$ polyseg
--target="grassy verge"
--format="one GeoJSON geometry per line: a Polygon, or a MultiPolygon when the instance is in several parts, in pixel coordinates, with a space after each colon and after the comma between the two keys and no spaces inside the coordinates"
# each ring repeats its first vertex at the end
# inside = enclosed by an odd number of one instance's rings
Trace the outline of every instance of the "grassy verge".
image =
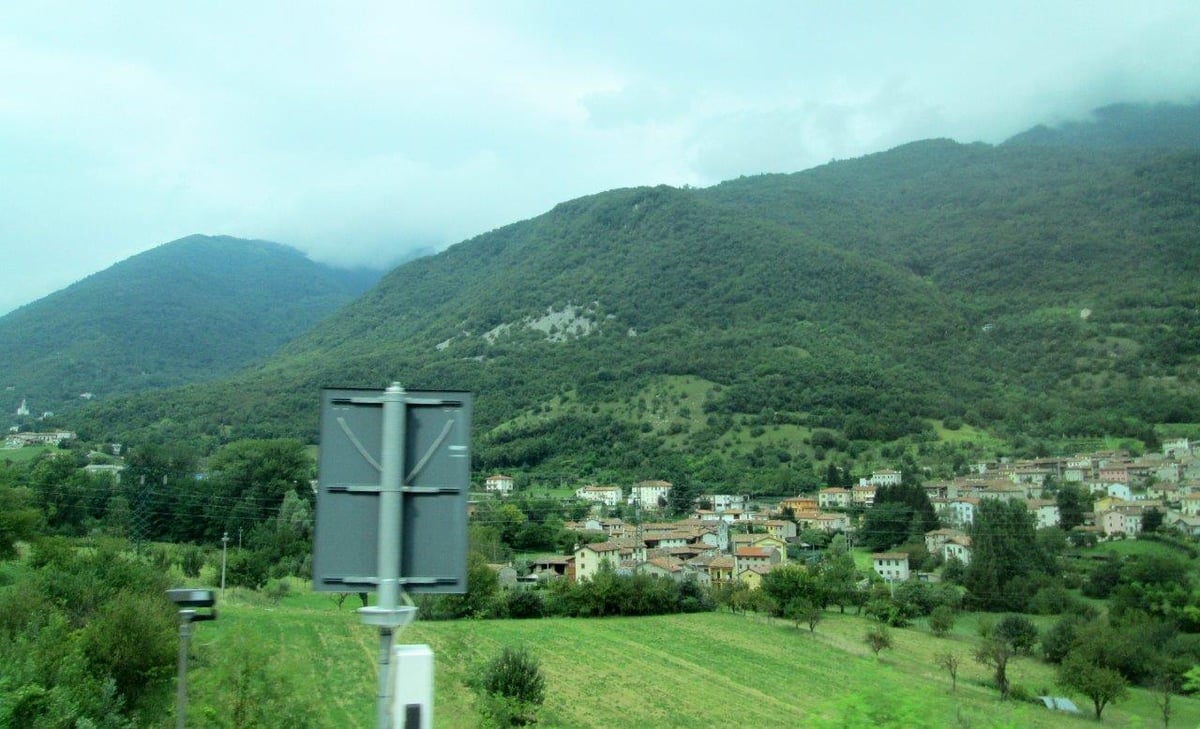
{"type": "MultiPolygon", "coordinates": [[[[558,727],[834,726],[977,727],[1033,727],[1096,726],[1090,719],[1053,714],[1035,705],[998,701],[987,669],[970,658],[973,640],[967,620],[947,639],[936,639],[920,628],[894,631],[895,648],[875,658],[862,641],[868,622],[857,616],[827,612],[815,633],[761,617],[720,613],[634,618],[416,623],[401,634],[400,642],[429,644],[436,654],[436,727],[476,727],[475,699],[465,683],[474,670],[506,645],[527,645],[540,660],[549,683],[542,725],[558,727]],[[936,665],[935,656],[949,650],[961,658],[957,691],[952,691],[948,674],[936,665]]],[[[216,716],[230,701],[217,687],[217,657],[247,633],[277,656],[278,666],[306,696],[319,699],[310,717],[314,726],[373,726],[378,632],[358,622],[352,597],[339,609],[328,596],[302,591],[298,590],[275,605],[255,594],[231,591],[224,600],[220,620],[197,626],[197,658],[192,673],[194,716],[216,716]]],[[[1152,695],[1135,689],[1129,699],[1106,710],[1103,726],[1147,726],[1159,723],[1152,695]]],[[[1010,666],[1010,680],[1033,694],[1055,690],[1053,668],[1033,659],[1020,659],[1010,666]]],[[[1173,726],[1195,726],[1200,720],[1200,700],[1175,697],[1173,726]]]]}

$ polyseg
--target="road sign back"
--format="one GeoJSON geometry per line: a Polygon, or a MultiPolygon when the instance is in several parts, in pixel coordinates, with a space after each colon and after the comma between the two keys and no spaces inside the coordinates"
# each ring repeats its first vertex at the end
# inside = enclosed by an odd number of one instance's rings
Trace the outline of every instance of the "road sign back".
{"type": "MultiPolygon", "coordinates": [[[[472,402],[470,392],[409,391],[405,392],[400,584],[408,592],[460,593],[466,591],[467,509],[470,473],[469,437],[472,402]]],[[[383,409],[380,391],[325,388],[322,392],[319,471],[313,561],[313,584],[316,591],[359,592],[375,590],[378,583],[377,555],[382,449],[383,409]]]]}

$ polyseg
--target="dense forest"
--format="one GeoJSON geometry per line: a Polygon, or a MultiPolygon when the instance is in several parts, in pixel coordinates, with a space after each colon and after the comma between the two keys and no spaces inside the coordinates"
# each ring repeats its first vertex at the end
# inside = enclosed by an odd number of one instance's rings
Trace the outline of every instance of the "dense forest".
{"type": "Polygon", "coordinates": [[[912,454],[951,470],[1002,445],[1011,452],[1065,450],[1106,437],[1154,447],[1157,425],[1191,422],[1200,410],[1196,365],[1200,358],[1200,152],[1173,133],[1154,134],[1156,123],[1173,130],[1194,107],[1097,116],[1096,126],[1141,124],[1141,146],[1083,142],[1077,129],[1060,145],[1047,133],[995,146],[931,140],[794,174],[741,178],[708,189],[640,188],[616,190],[562,203],[542,216],[507,226],[396,268],[374,288],[262,362],[226,379],[143,396],[107,399],[71,416],[70,423],[90,438],[142,442],[187,439],[209,450],[236,438],[314,437],[320,386],[381,387],[392,381],[426,389],[467,389],[476,393],[476,468],[520,470],[539,478],[656,478],[685,473],[713,487],[751,481],[750,489],[784,492],[813,485],[829,463],[860,468],[912,454]],[[980,436],[945,442],[938,429],[959,429],[980,436]]]}

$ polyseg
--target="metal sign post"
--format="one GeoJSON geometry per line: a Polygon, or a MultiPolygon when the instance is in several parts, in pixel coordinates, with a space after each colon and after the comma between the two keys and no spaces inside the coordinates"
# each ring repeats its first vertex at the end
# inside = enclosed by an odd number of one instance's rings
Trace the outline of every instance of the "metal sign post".
{"type": "Polygon", "coordinates": [[[313,589],[342,592],[378,590],[377,605],[358,610],[362,623],[380,627],[380,644],[377,718],[380,729],[391,726],[393,689],[392,662],[395,632],[412,621],[416,611],[404,590],[437,593],[466,592],[467,502],[470,469],[469,450],[470,395],[465,393],[406,391],[395,382],[383,392],[327,389],[322,392],[321,440],[313,564],[313,589]]]}
{"type": "Polygon", "coordinates": [[[177,588],[167,590],[168,597],[178,606],[178,629],[180,642],[177,663],[176,720],[176,729],[183,729],[186,725],[187,690],[187,674],[188,656],[193,623],[216,619],[215,598],[212,590],[204,589],[177,588]],[[208,612],[199,612],[196,608],[208,608],[208,612]]]}
{"type": "Polygon", "coordinates": [[[380,626],[380,648],[377,702],[377,727],[385,729],[389,726],[391,687],[390,657],[393,647],[395,629],[411,621],[413,608],[407,605],[403,615],[398,609],[400,566],[400,529],[403,506],[402,495],[404,463],[404,391],[396,382],[384,391],[382,399],[381,479],[379,492],[378,521],[379,526],[377,554],[379,597],[377,607],[363,607],[359,611],[364,624],[380,626]]]}

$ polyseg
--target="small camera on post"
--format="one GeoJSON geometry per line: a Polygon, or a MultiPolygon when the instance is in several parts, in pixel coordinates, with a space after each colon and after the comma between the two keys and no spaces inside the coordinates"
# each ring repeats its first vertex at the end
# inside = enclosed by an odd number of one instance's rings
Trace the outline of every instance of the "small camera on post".
{"type": "Polygon", "coordinates": [[[166,591],[168,597],[178,608],[180,646],[177,667],[176,729],[185,729],[186,723],[188,650],[193,623],[216,619],[215,601],[215,591],[209,589],[175,588],[166,591]]]}
{"type": "Polygon", "coordinates": [[[216,600],[215,591],[207,589],[177,588],[167,590],[167,595],[180,609],[181,620],[192,622],[216,619],[215,604],[216,600]],[[210,612],[198,612],[196,608],[210,608],[210,612]]]}

